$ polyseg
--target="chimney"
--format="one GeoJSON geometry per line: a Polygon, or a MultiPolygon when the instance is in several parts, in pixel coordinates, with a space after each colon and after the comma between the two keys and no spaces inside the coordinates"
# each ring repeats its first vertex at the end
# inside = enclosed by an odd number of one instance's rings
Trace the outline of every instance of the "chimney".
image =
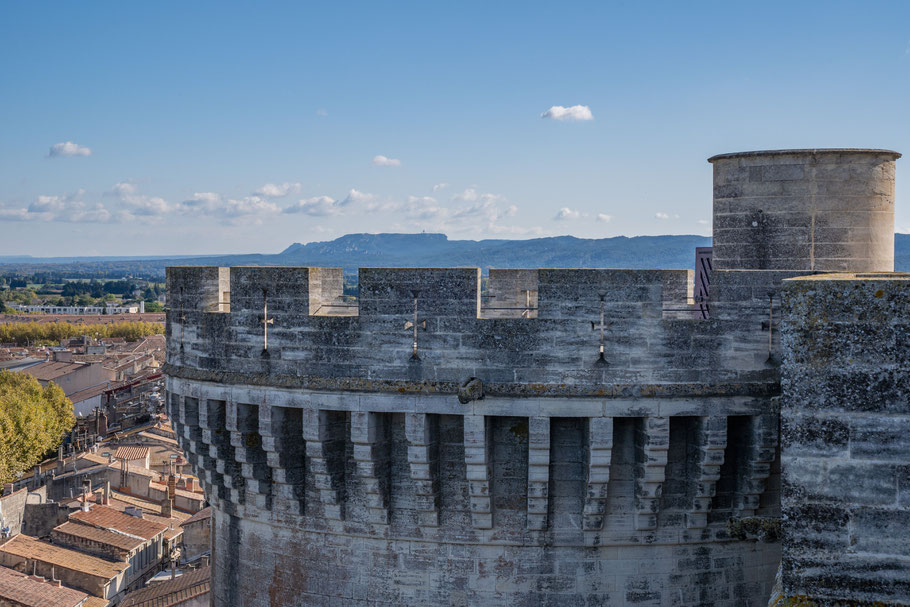
{"type": "Polygon", "coordinates": [[[105,506],[109,505],[110,497],[110,481],[106,481],[105,483],[103,495],[103,503],[105,506]]]}
{"type": "Polygon", "coordinates": [[[172,500],[168,497],[164,497],[161,502],[161,516],[165,518],[172,518],[172,507],[173,509],[172,500]]]}
{"type": "Polygon", "coordinates": [[[63,474],[65,462],[63,454],[63,444],[61,443],[58,447],[58,451],[56,467],[56,471],[58,475],[63,474]]]}
{"type": "Polygon", "coordinates": [[[103,437],[107,435],[107,417],[105,413],[99,409],[98,435],[103,437]]]}
{"type": "Polygon", "coordinates": [[[176,567],[175,562],[172,558],[171,561],[171,580],[175,579],[176,575],[176,567]]]}
{"type": "Polygon", "coordinates": [[[176,494],[176,477],[171,473],[168,478],[167,488],[168,492],[168,498],[171,500],[175,500],[176,494]]]}

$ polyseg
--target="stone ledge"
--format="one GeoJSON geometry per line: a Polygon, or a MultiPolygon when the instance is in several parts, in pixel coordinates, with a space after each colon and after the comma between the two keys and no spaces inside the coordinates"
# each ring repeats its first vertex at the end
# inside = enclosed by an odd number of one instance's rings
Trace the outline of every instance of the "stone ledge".
{"type": "MultiPolygon", "coordinates": [[[[588,384],[484,383],[484,394],[491,396],[553,397],[629,398],[741,396],[765,397],[780,395],[780,382],[768,383],[763,382],[718,384],[694,383],[652,384],[588,384]]],[[[197,369],[166,363],[163,368],[164,374],[171,377],[224,384],[299,388],[323,391],[369,392],[405,394],[446,394],[457,395],[462,386],[461,382],[439,381],[412,381],[373,379],[358,377],[337,378],[314,376],[295,376],[232,372],[197,369]]]]}

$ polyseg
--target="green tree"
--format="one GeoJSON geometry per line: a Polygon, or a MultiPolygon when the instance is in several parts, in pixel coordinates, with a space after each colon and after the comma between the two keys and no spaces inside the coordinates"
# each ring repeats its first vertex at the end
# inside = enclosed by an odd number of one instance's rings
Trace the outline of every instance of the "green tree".
{"type": "MultiPolygon", "coordinates": [[[[164,333],[164,324],[142,321],[118,321],[105,324],[95,324],[56,322],[24,322],[0,324],[0,343],[15,343],[20,346],[31,345],[52,345],[57,344],[64,339],[87,334],[96,334],[100,337],[122,337],[129,341],[137,340],[145,336],[164,333]]],[[[4,443],[0,442],[0,450],[4,443]]]]}
{"type": "Polygon", "coordinates": [[[56,448],[75,422],[73,405],[60,387],[52,383],[44,387],[33,377],[24,373],[12,373],[8,371],[0,371],[0,457],[0,482],[5,483],[13,480],[30,469],[56,448]]]}

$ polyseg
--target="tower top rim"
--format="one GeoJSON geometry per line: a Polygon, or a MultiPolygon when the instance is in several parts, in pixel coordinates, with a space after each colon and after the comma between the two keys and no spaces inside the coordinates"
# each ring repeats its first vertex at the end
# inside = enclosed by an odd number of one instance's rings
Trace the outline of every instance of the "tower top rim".
{"type": "Polygon", "coordinates": [[[893,150],[870,148],[809,148],[807,149],[793,149],[763,150],[739,152],[718,154],[707,159],[708,162],[713,164],[715,161],[727,159],[758,156],[801,155],[844,154],[891,155],[893,160],[901,158],[902,154],[893,150]]]}

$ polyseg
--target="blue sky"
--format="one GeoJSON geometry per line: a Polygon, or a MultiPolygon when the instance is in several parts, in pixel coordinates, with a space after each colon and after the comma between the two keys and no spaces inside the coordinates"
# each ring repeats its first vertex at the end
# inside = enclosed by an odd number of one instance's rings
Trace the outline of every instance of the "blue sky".
{"type": "MultiPolygon", "coordinates": [[[[910,2],[857,2],[340,3],[0,2],[0,254],[65,255],[278,252],[294,241],[327,240],[346,233],[443,231],[451,238],[519,238],[563,234],[592,238],[618,235],[710,233],[711,169],[705,158],[721,152],[796,147],[880,147],[910,153],[910,2]],[[541,116],[553,107],[574,108],[561,120],[541,116]]],[[[897,230],[910,233],[910,157],[898,161],[897,230]]]]}

